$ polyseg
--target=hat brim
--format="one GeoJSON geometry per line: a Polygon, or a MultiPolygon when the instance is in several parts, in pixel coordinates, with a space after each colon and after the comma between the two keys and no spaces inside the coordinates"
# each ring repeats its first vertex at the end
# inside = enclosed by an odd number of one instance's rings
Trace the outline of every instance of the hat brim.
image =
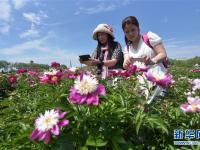
{"type": "Polygon", "coordinates": [[[112,32],[105,30],[95,30],[93,33],[93,39],[96,40],[97,40],[97,36],[98,32],[101,32],[106,33],[113,37],[113,40],[115,38],[112,32]]]}

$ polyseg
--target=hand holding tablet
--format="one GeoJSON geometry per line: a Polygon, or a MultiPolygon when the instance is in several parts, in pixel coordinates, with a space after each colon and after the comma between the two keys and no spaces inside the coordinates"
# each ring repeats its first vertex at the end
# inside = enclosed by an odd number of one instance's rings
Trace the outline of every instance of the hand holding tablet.
{"type": "Polygon", "coordinates": [[[84,55],[80,55],[79,57],[81,61],[87,61],[92,57],[88,54],[84,55]]]}

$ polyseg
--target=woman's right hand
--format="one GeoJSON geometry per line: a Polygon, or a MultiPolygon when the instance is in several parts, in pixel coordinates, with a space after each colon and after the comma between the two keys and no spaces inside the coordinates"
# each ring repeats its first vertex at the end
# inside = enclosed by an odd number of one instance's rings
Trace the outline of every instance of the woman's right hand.
{"type": "Polygon", "coordinates": [[[79,61],[81,64],[90,65],[91,63],[91,61],[90,60],[86,61],[83,61],[79,59],[79,61]]]}
{"type": "Polygon", "coordinates": [[[125,57],[123,65],[124,69],[127,69],[129,65],[133,63],[133,59],[132,58],[128,56],[129,57],[125,57]]]}
{"type": "Polygon", "coordinates": [[[97,59],[90,58],[88,61],[83,61],[79,59],[80,63],[83,64],[91,66],[95,66],[101,62],[97,59]]]}

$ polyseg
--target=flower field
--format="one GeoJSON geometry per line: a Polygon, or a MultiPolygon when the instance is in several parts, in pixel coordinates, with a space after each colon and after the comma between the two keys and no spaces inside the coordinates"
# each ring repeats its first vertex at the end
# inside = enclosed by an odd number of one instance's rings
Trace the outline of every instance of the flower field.
{"type": "Polygon", "coordinates": [[[59,63],[53,62],[50,68],[41,72],[37,72],[26,68],[21,68],[14,72],[4,74],[0,74],[0,149],[5,150],[29,149],[36,150],[50,149],[55,150],[122,150],[148,149],[151,150],[158,149],[162,150],[175,149],[191,149],[196,150],[200,149],[200,145],[175,145],[173,141],[196,141],[200,142],[200,56],[189,60],[172,60],[168,73],[164,74],[160,74],[154,70],[137,66],[131,66],[129,71],[114,71],[110,73],[110,77],[105,80],[101,80],[95,77],[93,73],[85,71],[81,68],[69,68],[65,69],[61,68],[59,63]],[[162,94],[155,95],[156,89],[166,89],[162,94]],[[178,131],[183,131],[182,137],[175,136],[178,131]],[[186,133],[191,130],[190,134],[186,133]]]}

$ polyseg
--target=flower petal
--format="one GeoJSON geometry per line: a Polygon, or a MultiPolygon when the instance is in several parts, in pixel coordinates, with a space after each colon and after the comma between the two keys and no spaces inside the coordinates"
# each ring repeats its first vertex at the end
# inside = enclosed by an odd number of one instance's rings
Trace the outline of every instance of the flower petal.
{"type": "Polygon", "coordinates": [[[50,140],[51,136],[49,130],[46,134],[45,139],[45,144],[48,144],[50,140]]]}
{"type": "Polygon", "coordinates": [[[92,104],[96,106],[99,104],[99,97],[98,96],[94,94],[90,94],[87,99],[87,105],[91,105],[92,104]]]}
{"type": "Polygon", "coordinates": [[[70,95],[69,100],[73,103],[79,103],[80,99],[81,99],[81,95],[77,93],[77,91],[73,86],[70,90],[70,95]]]}
{"type": "Polygon", "coordinates": [[[151,81],[153,82],[157,82],[156,81],[155,77],[150,73],[148,72],[146,73],[145,74],[146,78],[151,81]]]}
{"type": "Polygon", "coordinates": [[[59,126],[58,125],[54,125],[52,129],[51,130],[52,134],[57,135],[59,135],[59,126]]]}
{"type": "Polygon", "coordinates": [[[39,140],[40,141],[44,140],[44,139],[46,136],[46,132],[40,132],[39,137],[38,141],[39,140]]]}
{"type": "Polygon", "coordinates": [[[82,104],[86,101],[87,97],[87,95],[82,95],[81,97],[80,95],[80,99],[78,103],[78,104],[82,104]]]}
{"type": "Polygon", "coordinates": [[[58,126],[65,126],[69,124],[69,120],[62,120],[64,121],[60,121],[58,124],[58,126]]]}
{"type": "Polygon", "coordinates": [[[39,136],[39,132],[40,133],[38,129],[35,129],[32,133],[30,138],[32,139],[30,140],[34,140],[39,136]]]}
{"type": "Polygon", "coordinates": [[[106,95],[106,91],[104,85],[100,84],[99,84],[97,88],[97,91],[99,95],[106,95]]]}
{"type": "Polygon", "coordinates": [[[64,113],[59,114],[59,118],[61,119],[65,117],[64,116],[68,113],[66,112],[62,112],[64,113]]]}
{"type": "Polygon", "coordinates": [[[181,110],[185,111],[183,112],[188,112],[190,110],[188,108],[189,104],[185,103],[187,104],[183,104],[180,106],[181,110]]]}

